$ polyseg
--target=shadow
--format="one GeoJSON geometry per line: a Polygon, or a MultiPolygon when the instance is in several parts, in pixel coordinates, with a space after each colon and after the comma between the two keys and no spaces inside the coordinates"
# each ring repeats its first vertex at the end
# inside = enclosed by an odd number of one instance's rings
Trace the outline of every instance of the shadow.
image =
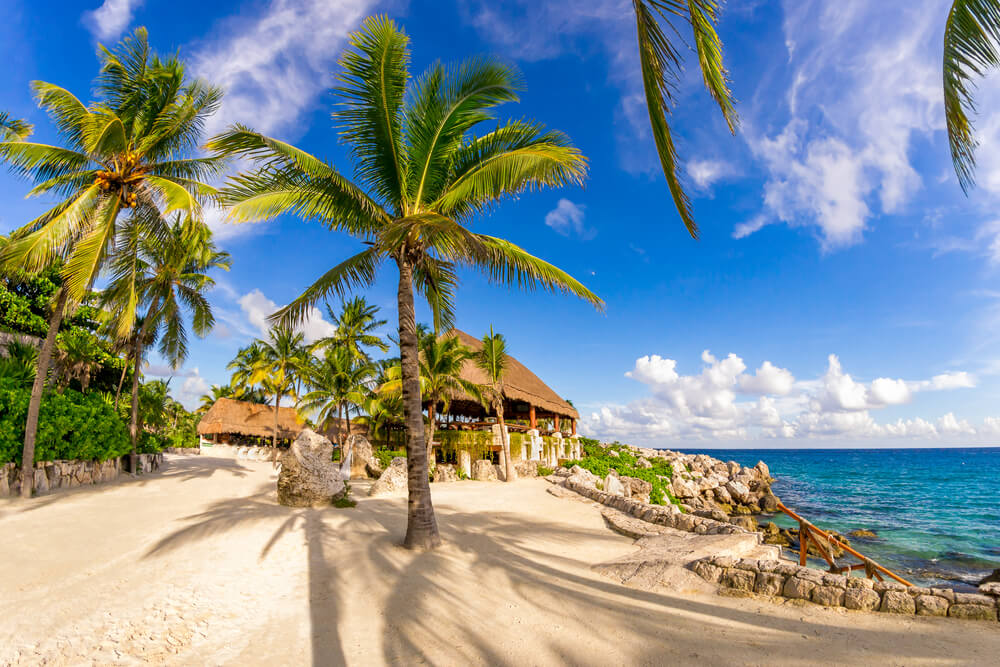
{"type": "MultiPolygon", "coordinates": [[[[859,621],[856,612],[810,610],[808,614],[791,605],[633,589],[595,574],[582,544],[604,553],[620,549],[619,556],[634,548],[608,530],[546,518],[543,508],[567,501],[538,499],[539,511],[475,511],[442,501],[435,503],[445,545],[432,552],[415,553],[399,547],[405,532],[405,498],[360,498],[356,509],[293,509],[277,505],[265,484],[255,496],[220,501],[202,513],[184,518],[187,524],[151,547],[146,558],[244,526],[262,522],[278,524],[261,546],[260,559],[266,558],[277,542],[294,533],[305,536],[313,665],[347,664],[344,636],[353,639],[351,656],[358,648],[358,629],[380,639],[382,663],[541,664],[663,664],[667,652],[675,664],[718,664],[779,659],[785,662],[807,664],[821,659],[824,644],[836,644],[841,660],[854,663],[910,663],[930,660],[933,652],[946,663],[962,653],[961,632],[977,630],[950,619],[876,619],[876,624],[859,621]]],[[[483,493],[518,495],[518,485],[483,485],[483,493]]],[[[514,506],[500,501],[490,507],[514,506]]],[[[999,636],[992,650],[1000,650],[999,636]]]]}
{"type": "Polygon", "coordinates": [[[16,498],[10,498],[10,508],[25,512],[37,510],[67,498],[103,494],[123,487],[134,486],[143,486],[164,479],[178,479],[183,482],[212,477],[217,474],[227,474],[237,477],[246,477],[252,470],[234,459],[185,455],[167,455],[161,468],[156,471],[133,475],[124,471],[113,481],[54,490],[27,500],[16,498]]]}

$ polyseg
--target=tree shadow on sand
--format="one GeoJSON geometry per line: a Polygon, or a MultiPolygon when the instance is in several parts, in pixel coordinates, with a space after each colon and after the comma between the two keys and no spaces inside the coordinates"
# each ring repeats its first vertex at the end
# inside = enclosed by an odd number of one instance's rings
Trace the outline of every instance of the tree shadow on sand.
{"type": "MultiPolygon", "coordinates": [[[[513,632],[527,636],[534,662],[603,663],[613,654],[597,655],[577,637],[596,637],[615,653],[613,661],[659,664],[667,653],[683,662],[719,659],[713,652],[715,642],[741,640],[747,647],[740,660],[769,656],[804,662],[821,659],[816,635],[823,633],[826,641],[836,641],[836,624],[855,625],[842,617],[793,619],[765,601],[756,609],[659,592],[633,589],[588,573],[589,563],[574,558],[573,544],[595,539],[595,530],[516,512],[470,512],[445,504],[437,506],[446,546],[434,552],[414,553],[399,548],[406,527],[403,499],[362,499],[356,510],[286,508],[277,504],[268,484],[257,495],[218,502],[205,512],[185,518],[189,524],[163,539],[146,554],[148,558],[240,527],[262,522],[279,523],[271,536],[261,544],[260,559],[264,559],[279,540],[296,532],[304,535],[307,551],[313,665],[345,664],[347,659],[341,634],[353,604],[381,606],[375,617],[384,627],[365,627],[365,633],[380,633],[385,663],[442,662],[508,664],[516,660],[502,649],[497,637],[511,638],[513,632]],[[490,591],[502,588],[528,626],[506,627],[509,611],[491,602],[490,591]],[[564,618],[562,631],[538,632],[531,619],[564,618]],[[647,639],[623,646],[612,632],[625,627],[627,636],[647,639]]],[[[913,629],[853,629],[854,642],[838,648],[854,662],[905,662],[930,658],[922,651],[910,648],[913,629]]],[[[928,624],[923,630],[948,637],[948,626],[928,624]]]]}

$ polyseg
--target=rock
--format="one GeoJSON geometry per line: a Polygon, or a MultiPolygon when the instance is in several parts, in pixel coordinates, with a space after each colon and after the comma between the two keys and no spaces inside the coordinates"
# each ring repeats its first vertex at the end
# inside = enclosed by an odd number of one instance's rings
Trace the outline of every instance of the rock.
{"type": "Polygon", "coordinates": [[[731,504],[733,499],[729,493],[724,486],[720,486],[713,489],[713,494],[718,502],[724,504],[731,504]]]}
{"type": "Polygon", "coordinates": [[[295,507],[314,507],[330,505],[334,500],[346,494],[346,487],[340,475],[339,466],[332,461],[333,446],[328,439],[306,427],[298,436],[287,451],[280,457],[281,467],[277,483],[278,500],[280,504],[295,507]]]}
{"type": "Polygon", "coordinates": [[[845,590],[841,587],[824,585],[818,586],[811,591],[811,600],[818,604],[826,606],[843,606],[845,598],[845,590]]]}
{"type": "Polygon", "coordinates": [[[353,434],[345,438],[342,451],[351,451],[351,479],[364,479],[368,477],[368,464],[375,458],[372,446],[364,436],[357,434],[353,434]]]}
{"type": "Polygon", "coordinates": [[[758,461],[754,469],[759,473],[761,480],[770,480],[771,478],[768,466],[762,461],[758,461]]]}
{"type": "Polygon", "coordinates": [[[453,465],[449,464],[438,464],[435,468],[433,475],[433,480],[435,483],[454,482],[459,481],[459,477],[453,465]]]}
{"type": "Polygon", "coordinates": [[[381,463],[377,457],[373,457],[366,465],[366,472],[369,478],[378,479],[384,471],[382,467],[381,463]]]}
{"type": "Polygon", "coordinates": [[[844,602],[844,606],[849,609],[857,610],[874,611],[878,609],[881,603],[881,596],[871,588],[850,587],[845,591],[844,602]]]}
{"type": "Polygon", "coordinates": [[[653,467],[653,464],[649,460],[642,456],[638,456],[635,466],[638,468],[648,469],[653,467]]]}
{"type": "Polygon", "coordinates": [[[887,590],[883,595],[880,611],[889,613],[906,614],[914,614],[916,610],[915,600],[906,592],[894,590],[887,590]]]}
{"type": "Polygon", "coordinates": [[[626,489],[618,477],[609,473],[607,477],[604,480],[604,491],[615,495],[624,496],[626,495],[626,489]]]}
{"type": "Polygon", "coordinates": [[[576,478],[579,482],[589,486],[596,487],[596,483],[601,479],[588,470],[583,468],[578,465],[575,465],[570,469],[571,477],[576,478]]]}
{"type": "Polygon", "coordinates": [[[948,612],[949,602],[943,598],[933,595],[920,595],[915,598],[916,608],[916,614],[924,616],[946,616],[948,612]]]}
{"type": "Polygon", "coordinates": [[[989,575],[979,582],[981,586],[983,584],[994,583],[1000,583],[1000,568],[996,569],[989,575]]]}
{"type": "MultiPolygon", "coordinates": [[[[1000,582],[991,582],[982,584],[978,588],[979,592],[985,595],[1000,596],[1000,582]]],[[[1,480],[0,484],[2,484],[1,480]]]]}
{"type": "Polygon", "coordinates": [[[677,475],[673,479],[671,484],[673,495],[677,498],[695,498],[698,494],[698,490],[693,483],[677,475]]]}
{"type": "Polygon", "coordinates": [[[491,461],[483,460],[478,460],[472,463],[472,479],[479,481],[500,481],[495,467],[491,461]]]}
{"type": "Polygon", "coordinates": [[[379,478],[372,486],[369,492],[369,496],[383,496],[397,494],[401,492],[405,493],[408,489],[407,468],[407,461],[405,457],[395,457],[379,478]]]}
{"type": "Polygon", "coordinates": [[[729,522],[734,525],[738,526],[749,532],[756,532],[758,527],[757,520],[751,516],[737,516],[729,518],[729,522]]]}
{"type": "Polygon", "coordinates": [[[849,532],[848,535],[849,537],[866,539],[874,539],[878,537],[876,533],[873,531],[865,529],[857,529],[849,532]]]}
{"type": "Polygon", "coordinates": [[[766,572],[762,571],[757,575],[754,590],[757,594],[772,596],[777,596],[781,594],[786,578],[779,574],[766,572]]]}
{"type": "Polygon", "coordinates": [[[611,449],[608,449],[607,452],[609,456],[616,458],[620,458],[620,454],[615,450],[611,449]]]}
{"type": "Polygon", "coordinates": [[[726,485],[726,489],[735,501],[745,504],[747,504],[753,500],[750,493],[749,487],[739,481],[729,481],[726,485]]]}
{"type": "Polygon", "coordinates": [[[636,499],[647,498],[642,502],[647,502],[652,489],[652,484],[648,481],[633,477],[624,476],[618,478],[621,482],[629,487],[631,492],[629,496],[636,499]]]}
{"type": "Polygon", "coordinates": [[[722,575],[720,579],[720,584],[724,587],[748,592],[754,590],[755,576],[755,572],[741,569],[728,569],[722,575]]]}
{"type": "Polygon", "coordinates": [[[761,511],[771,514],[776,513],[778,509],[779,500],[777,496],[772,493],[765,493],[760,499],[759,504],[761,511]]]}
{"type": "Polygon", "coordinates": [[[948,616],[951,617],[972,620],[976,620],[997,621],[998,617],[996,607],[976,604],[967,604],[957,603],[950,606],[948,610],[948,616]]]}
{"type": "Polygon", "coordinates": [[[794,599],[809,599],[812,591],[817,585],[813,582],[797,577],[789,577],[786,581],[782,592],[783,596],[794,599]]]}
{"type": "MultiPolygon", "coordinates": [[[[513,464],[518,478],[527,477],[537,477],[539,461],[523,460],[518,460],[513,464]]],[[[565,472],[565,468],[560,468],[558,469],[565,472]]]]}
{"type": "Polygon", "coordinates": [[[704,560],[700,560],[695,562],[692,568],[694,572],[707,581],[714,583],[718,583],[723,572],[722,568],[716,566],[704,560]]]}

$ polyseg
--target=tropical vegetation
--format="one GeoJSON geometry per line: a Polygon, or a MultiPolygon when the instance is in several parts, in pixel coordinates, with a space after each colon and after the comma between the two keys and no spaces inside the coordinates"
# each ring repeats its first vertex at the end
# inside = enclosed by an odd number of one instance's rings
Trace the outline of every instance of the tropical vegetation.
{"type": "Polygon", "coordinates": [[[477,125],[494,119],[492,108],[516,100],[523,83],[517,70],[490,57],[478,57],[455,66],[432,65],[413,85],[410,79],[408,37],[390,19],[379,17],[366,19],[342,58],[334,117],[356,165],[355,180],[346,178],[332,165],[300,149],[239,125],[212,139],[208,145],[219,154],[255,160],[256,168],[232,179],[221,195],[233,221],[254,221],[291,213],[353,236],[367,244],[362,252],[335,265],[273,317],[284,327],[301,322],[320,299],[373,283],[379,268],[389,261],[396,265],[403,408],[407,432],[408,490],[408,522],[404,545],[409,548],[433,548],[440,543],[428,482],[427,444],[423,426],[414,300],[414,289],[431,302],[437,325],[452,322],[459,267],[471,267],[503,285],[554,290],[575,294],[599,307],[603,302],[571,276],[505,240],[471,231],[467,226],[477,216],[504,199],[528,189],[583,182],[587,161],[563,134],[524,120],[507,121],[480,135],[473,133],[477,125]]]}

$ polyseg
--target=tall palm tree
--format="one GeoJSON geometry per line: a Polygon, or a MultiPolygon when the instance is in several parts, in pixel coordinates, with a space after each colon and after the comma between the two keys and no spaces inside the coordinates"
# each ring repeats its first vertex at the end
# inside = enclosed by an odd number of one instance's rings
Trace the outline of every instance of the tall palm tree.
{"type": "Polygon", "coordinates": [[[280,401],[285,394],[297,398],[295,390],[297,376],[300,372],[304,337],[302,333],[294,331],[287,327],[277,327],[270,330],[268,340],[256,342],[259,348],[253,358],[254,362],[246,381],[250,386],[260,385],[266,392],[274,397],[274,428],[272,438],[272,447],[277,448],[280,401]]]}
{"type": "Polygon", "coordinates": [[[1000,38],[1000,0],[954,0],[945,27],[943,54],[943,89],[946,121],[952,161],[961,186],[965,193],[974,184],[975,152],[978,145],[970,117],[976,110],[973,94],[975,89],[973,79],[983,77],[992,69],[1000,67],[1000,50],[997,45],[1000,38]]]}
{"type": "Polygon", "coordinates": [[[300,410],[310,411],[318,410],[317,423],[326,427],[335,417],[337,421],[337,431],[340,432],[340,425],[346,422],[347,436],[351,435],[350,413],[352,409],[359,409],[371,393],[373,380],[376,372],[375,365],[365,359],[356,357],[352,349],[345,347],[330,347],[321,359],[314,359],[305,372],[310,391],[300,398],[298,406],[300,410]]]}
{"type": "Polygon", "coordinates": [[[509,437],[506,432],[504,417],[504,375],[509,364],[506,349],[505,339],[502,334],[495,334],[491,325],[489,334],[483,336],[481,348],[475,356],[475,363],[484,373],[488,381],[482,388],[482,395],[485,403],[489,405],[496,414],[501,433],[501,438],[505,461],[506,482],[512,482],[515,478],[515,472],[510,453],[509,437]]]}
{"type": "Polygon", "coordinates": [[[668,117],[676,101],[673,92],[680,86],[683,61],[681,50],[686,30],[690,29],[704,84],[718,106],[731,132],[735,133],[739,121],[730,87],[729,77],[723,62],[722,43],[716,31],[721,0],[632,0],[635,14],[642,78],[652,133],[663,172],[677,211],[692,238],[698,239],[698,228],[694,218],[690,200],[685,191],[679,171],[679,158],[668,121],[668,117]]]}
{"type": "Polygon", "coordinates": [[[7,112],[0,112],[0,141],[6,142],[11,141],[18,141],[27,139],[33,133],[33,126],[25,121],[11,117],[7,112]]]}
{"type": "Polygon", "coordinates": [[[235,398],[236,390],[230,385],[221,385],[213,384],[210,389],[210,393],[205,394],[200,397],[200,404],[196,411],[196,414],[204,414],[221,398],[235,398]]]}
{"type": "MultiPolygon", "coordinates": [[[[16,173],[36,183],[29,195],[56,195],[62,201],[14,233],[0,256],[0,265],[39,271],[58,258],[65,258],[62,269],[63,285],[55,296],[47,334],[40,353],[27,416],[22,467],[22,495],[29,498],[32,490],[34,446],[41,396],[57,332],[67,304],[80,303],[112,255],[121,220],[132,221],[152,237],[162,235],[167,224],[163,216],[178,210],[196,218],[201,217],[201,200],[215,191],[201,181],[219,176],[225,167],[219,157],[191,157],[206,118],[215,111],[222,97],[221,90],[186,76],[183,64],[175,58],[162,60],[150,51],[146,30],[140,27],[113,51],[102,48],[97,100],[86,106],[66,89],[40,81],[32,83],[38,105],[48,112],[65,145],[55,146],[26,141],[0,141],[0,156],[16,173]]],[[[118,319],[120,336],[132,329],[137,301],[135,295],[125,303],[118,319]]]]}
{"type": "Polygon", "coordinates": [[[117,313],[121,305],[134,298],[138,304],[147,304],[137,331],[130,336],[132,347],[130,355],[134,362],[130,417],[130,434],[135,455],[138,436],[139,390],[146,341],[160,340],[159,351],[174,369],[179,367],[188,356],[185,312],[190,312],[192,328],[198,337],[207,335],[215,323],[211,307],[205,295],[216,283],[209,273],[212,269],[228,270],[231,263],[229,254],[216,249],[209,228],[202,222],[191,219],[182,220],[179,216],[162,237],[154,238],[144,236],[137,225],[127,224],[121,234],[118,251],[112,264],[113,280],[102,293],[102,304],[117,313]]]}
{"type": "Polygon", "coordinates": [[[375,332],[388,322],[377,318],[378,307],[368,303],[363,296],[357,296],[348,301],[342,301],[341,310],[338,315],[328,303],[326,308],[332,323],[336,329],[334,335],[320,339],[314,343],[314,349],[322,349],[331,345],[338,345],[347,347],[355,357],[370,361],[370,356],[363,348],[376,348],[385,354],[390,347],[375,332]]]}
{"type": "Polygon", "coordinates": [[[398,269],[397,301],[408,465],[408,523],[404,547],[431,548],[441,544],[430,496],[420,390],[414,299],[415,288],[448,317],[452,317],[458,267],[467,266],[484,272],[500,285],[567,291],[601,307],[601,300],[566,273],[502,239],[471,232],[465,225],[501,200],[527,189],[581,182],[586,172],[586,160],[564,135],[527,121],[509,121],[478,137],[471,132],[477,125],[493,118],[490,109],[516,99],[522,78],[513,68],[483,56],[449,68],[435,63],[410,90],[408,37],[387,17],[367,18],[341,59],[340,102],[334,114],[357,165],[357,183],[351,182],[329,164],[297,148],[239,126],[211,140],[208,146],[224,154],[254,158],[260,167],[231,181],[222,197],[235,221],[268,219],[286,212],[320,221],[332,230],[346,232],[367,243],[367,249],[331,268],[295,300],[272,317],[286,325],[303,321],[318,300],[372,283],[380,266],[391,261],[398,269]]]}

